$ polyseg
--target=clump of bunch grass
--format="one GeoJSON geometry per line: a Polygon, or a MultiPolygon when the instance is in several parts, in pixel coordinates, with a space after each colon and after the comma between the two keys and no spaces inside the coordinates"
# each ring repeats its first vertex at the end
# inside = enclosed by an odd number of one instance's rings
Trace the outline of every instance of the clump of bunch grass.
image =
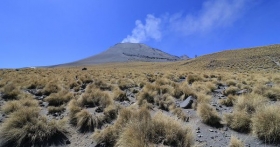
{"type": "Polygon", "coordinates": [[[187,81],[190,85],[191,84],[197,81],[201,81],[204,79],[199,75],[191,74],[187,76],[187,81]]]}
{"type": "Polygon", "coordinates": [[[244,147],[245,146],[243,142],[236,137],[235,136],[231,136],[231,138],[230,142],[229,147],[244,147]]]}
{"type": "Polygon", "coordinates": [[[3,99],[9,100],[13,100],[18,99],[18,96],[20,93],[19,87],[15,86],[15,84],[11,83],[8,84],[4,86],[2,91],[3,95],[3,97],[2,95],[3,99]]]}
{"type": "Polygon", "coordinates": [[[122,90],[129,89],[127,88],[132,88],[136,86],[137,86],[133,80],[132,79],[128,79],[126,78],[124,79],[120,79],[118,83],[119,88],[122,90]]]}
{"type": "Polygon", "coordinates": [[[61,88],[58,84],[57,82],[52,81],[50,82],[42,89],[42,93],[43,95],[47,95],[47,96],[53,93],[58,93],[61,89],[61,88]]]}
{"type": "Polygon", "coordinates": [[[48,121],[46,117],[39,116],[39,110],[34,108],[25,108],[15,112],[11,114],[7,120],[3,123],[0,129],[0,135],[2,146],[43,146],[55,144],[57,142],[62,142],[66,139],[67,131],[65,127],[65,121],[48,121]]]}
{"type": "Polygon", "coordinates": [[[221,104],[226,106],[229,107],[233,106],[237,98],[236,96],[230,95],[229,96],[228,95],[226,99],[223,99],[219,101],[220,103],[221,104]]]}
{"type": "Polygon", "coordinates": [[[74,97],[72,93],[71,93],[66,90],[62,90],[62,91],[57,92],[59,93],[53,93],[46,98],[44,100],[49,103],[50,106],[59,106],[67,103],[74,97]]]}
{"type": "Polygon", "coordinates": [[[96,131],[93,135],[94,140],[99,144],[103,143],[107,146],[134,146],[138,147],[147,146],[154,144],[164,143],[165,145],[172,146],[183,146],[190,147],[193,143],[193,137],[191,129],[183,124],[181,121],[175,118],[167,116],[161,113],[158,113],[152,118],[149,112],[145,107],[141,107],[138,111],[131,108],[126,108],[122,109],[114,125],[109,126],[102,130],[96,131]]]}
{"type": "Polygon", "coordinates": [[[79,131],[84,133],[85,132],[89,132],[94,131],[94,129],[96,125],[96,120],[95,120],[96,118],[90,113],[86,110],[85,109],[83,110],[79,111],[81,112],[76,113],[75,117],[77,122],[76,125],[79,131]]]}
{"type": "Polygon", "coordinates": [[[117,118],[118,110],[119,112],[120,107],[115,105],[116,104],[112,104],[108,106],[104,109],[104,116],[105,114],[104,119],[104,121],[109,122],[110,122],[115,119],[117,118]]]}
{"type": "Polygon", "coordinates": [[[55,107],[57,106],[49,106],[48,109],[48,113],[50,114],[61,113],[65,111],[66,110],[65,105],[63,105],[59,106],[55,107]]]}
{"type": "Polygon", "coordinates": [[[226,123],[230,128],[239,132],[243,132],[246,133],[250,131],[251,119],[251,115],[247,112],[244,110],[239,110],[241,111],[234,110],[234,112],[229,114],[225,114],[224,117],[224,119],[226,123]]]}
{"type": "Polygon", "coordinates": [[[127,97],[125,92],[117,88],[117,90],[116,88],[113,92],[114,94],[114,98],[113,99],[117,101],[123,102],[124,101],[129,101],[128,97],[127,97]]]}
{"type": "Polygon", "coordinates": [[[100,89],[101,90],[105,91],[106,90],[111,91],[112,90],[112,86],[110,84],[103,82],[105,81],[100,80],[96,80],[94,83],[94,85],[100,89]]]}
{"type": "Polygon", "coordinates": [[[94,89],[91,93],[86,93],[82,94],[78,100],[78,104],[79,103],[81,107],[88,106],[86,107],[91,107],[100,106],[104,108],[108,106],[113,103],[113,99],[108,95],[109,94],[98,89],[94,89]]]}
{"type": "Polygon", "coordinates": [[[280,142],[280,118],[280,108],[279,104],[274,104],[272,105],[267,105],[261,108],[259,108],[253,116],[252,119],[252,131],[256,136],[262,140],[267,143],[271,143],[280,142]]]}
{"type": "Polygon", "coordinates": [[[224,92],[224,95],[228,96],[229,95],[236,95],[236,93],[237,93],[239,89],[237,87],[232,86],[228,87],[224,92]]]}
{"type": "Polygon", "coordinates": [[[143,101],[147,101],[149,103],[154,104],[155,102],[155,98],[157,94],[155,91],[149,91],[143,90],[145,91],[140,92],[138,98],[137,96],[138,104],[141,106],[143,103],[143,101]]]}
{"type": "Polygon", "coordinates": [[[280,88],[278,87],[272,87],[272,88],[266,91],[265,90],[264,96],[265,96],[271,100],[275,101],[280,100],[280,88]]]}
{"type": "Polygon", "coordinates": [[[207,124],[211,126],[219,127],[221,124],[221,119],[219,115],[215,109],[213,107],[206,103],[199,103],[197,107],[197,110],[198,114],[201,118],[203,123],[207,124]]]}
{"type": "Polygon", "coordinates": [[[175,101],[173,97],[167,94],[165,94],[161,96],[156,96],[155,100],[156,104],[160,107],[158,108],[166,111],[169,111],[171,107],[172,108],[175,107],[175,101]]]}
{"type": "Polygon", "coordinates": [[[29,97],[22,97],[21,99],[17,100],[8,101],[5,105],[2,106],[1,111],[2,111],[7,115],[20,110],[22,109],[29,108],[38,108],[38,102],[35,100],[29,97]]]}
{"type": "Polygon", "coordinates": [[[163,142],[164,145],[173,146],[181,146],[188,147],[192,145],[193,143],[193,135],[190,127],[183,124],[182,121],[179,120],[173,117],[168,116],[160,112],[156,113],[152,120],[153,124],[153,126],[152,130],[154,135],[153,136],[153,142],[155,143],[159,143],[163,142]]]}
{"type": "Polygon", "coordinates": [[[233,129],[240,132],[248,132],[252,129],[250,127],[252,122],[251,120],[252,114],[254,114],[257,108],[261,107],[266,104],[268,100],[262,96],[257,94],[245,94],[247,95],[243,95],[237,98],[235,103],[234,105],[234,109],[233,113],[227,114],[225,114],[225,121],[228,126],[233,129]]]}
{"type": "Polygon", "coordinates": [[[90,112],[85,109],[82,109],[79,105],[77,101],[77,100],[74,99],[69,102],[69,118],[70,124],[71,124],[77,127],[78,130],[83,133],[87,132],[91,132],[94,131],[95,128],[98,128],[102,126],[104,122],[104,118],[102,115],[98,116],[90,113],[90,112]]]}

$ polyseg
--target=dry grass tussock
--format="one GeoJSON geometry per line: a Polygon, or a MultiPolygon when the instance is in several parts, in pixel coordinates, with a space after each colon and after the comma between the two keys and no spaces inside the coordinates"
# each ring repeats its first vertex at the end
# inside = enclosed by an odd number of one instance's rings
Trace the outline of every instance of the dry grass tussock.
{"type": "Polygon", "coordinates": [[[73,93],[70,93],[70,92],[66,90],[62,90],[62,91],[57,92],[59,93],[53,93],[51,94],[46,98],[44,100],[49,103],[50,106],[58,106],[68,103],[73,97],[74,99],[74,97],[73,93]]]}
{"type": "Polygon", "coordinates": [[[112,104],[113,104],[113,99],[108,95],[109,94],[98,89],[94,89],[89,93],[87,92],[82,94],[78,100],[79,105],[82,107],[86,106],[87,107],[91,107],[100,106],[104,108],[112,104]]]}
{"type": "Polygon", "coordinates": [[[231,136],[231,138],[230,142],[229,147],[244,147],[245,146],[243,142],[236,137],[235,136],[231,136]]]}
{"type": "Polygon", "coordinates": [[[257,109],[256,113],[253,115],[252,120],[252,130],[253,134],[254,134],[265,142],[268,143],[280,142],[280,123],[279,125],[280,119],[280,108],[279,104],[276,104],[272,105],[267,105],[261,108],[257,109]]]}
{"type": "Polygon", "coordinates": [[[201,117],[202,121],[203,122],[207,124],[212,126],[219,127],[221,124],[221,120],[222,120],[216,110],[210,105],[206,103],[200,103],[199,105],[198,103],[197,109],[198,115],[201,117]]]}
{"type": "Polygon", "coordinates": [[[18,99],[18,95],[20,94],[19,86],[18,88],[15,84],[12,83],[10,83],[4,86],[2,91],[0,91],[4,94],[3,95],[2,97],[7,100],[11,100],[18,99]]]}
{"type": "Polygon", "coordinates": [[[49,145],[57,143],[62,143],[66,137],[67,131],[65,127],[65,121],[57,121],[53,120],[49,122],[46,117],[40,116],[38,109],[34,108],[25,108],[10,114],[8,119],[4,122],[0,128],[0,135],[2,146],[34,146],[49,145]]]}
{"type": "Polygon", "coordinates": [[[180,120],[165,115],[161,113],[158,113],[152,118],[149,112],[146,108],[142,107],[140,110],[136,111],[131,108],[126,108],[121,111],[115,124],[104,129],[94,133],[93,138],[99,143],[104,143],[108,146],[148,146],[152,144],[157,144],[162,143],[166,145],[173,146],[191,146],[193,143],[193,139],[192,132],[190,128],[185,126],[180,120]]]}
{"type": "Polygon", "coordinates": [[[4,114],[8,115],[9,114],[14,112],[19,111],[26,108],[30,108],[39,109],[38,106],[38,102],[32,98],[28,97],[24,97],[26,98],[21,98],[20,100],[16,100],[8,101],[6,104],[1,107],[1,111],[5,113],[4,114]]]}
{"type": "Polygon", "coordinates": [[[227,114],[225,114],[225,121],[229,127],[240,132],[249,132],[251,129],[251,125],[252,121],[251,120],[252,114],[254,114],[256,110],[263,107],[268,101],[267,99],[260,95],[256,94],[249,94],[245,95],[238,97],[234,105],[234,109],[233,113],[227,114]]]}

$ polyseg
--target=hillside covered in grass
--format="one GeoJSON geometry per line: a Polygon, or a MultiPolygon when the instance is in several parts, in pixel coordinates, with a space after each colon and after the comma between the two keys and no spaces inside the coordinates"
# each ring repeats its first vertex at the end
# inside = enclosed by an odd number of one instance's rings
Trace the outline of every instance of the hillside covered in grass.
{"type": "Polygon", "coordinates": [[[103,147],[155,147],[162,146],[166,147],[227,146],[233,147],[238,146],[263,146],[270,147],[279,146],[280,140],[280,128],[279,124],[280,118],[280,77],[278,68],[275,63],[279,62],[279,46],[268,46],[270,47],[257,48],[222,52],[204,56],[188,61],[166,62],[145,62],[109,63],[100,65],[52,68],[22,69],[0,69],[0,147],[13,146],[27,147],[32,146],[67,146],[72,147],[80,146],[103,147]],[[247,63],[250,68],[245,68],[247,63]]]}
{"type": "Polygon", "coordinates": [[[230,50],[229,50],[211,54],[202,56],[192,60],[183,63],[184,66],[189,67],[196,69],[200,69],[221,70],[225,70],[223,69],[234,71],[269,71],[279,71],[280,69],[280,45],[270,45],[272,46],[267,46],[244,49],[230,50]]]}

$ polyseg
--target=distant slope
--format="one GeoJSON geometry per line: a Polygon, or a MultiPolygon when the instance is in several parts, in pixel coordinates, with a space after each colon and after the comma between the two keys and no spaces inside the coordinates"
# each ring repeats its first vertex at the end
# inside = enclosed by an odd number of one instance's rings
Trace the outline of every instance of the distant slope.
{"type": "Polygon", "coordinates": [[[259,71],[272,70],[279,71],[280,69],[280,45],[271,45],[269,46],[265,46],[245,49],[229,50],[211,54],[199,57],[188,61],[183,63],[182,65],[186,67],[196,68],[207,69],[224,69],[248,71],[259,71]]]}
{"type": "Polygon", "coordinates": [[[181,58],[169,54],[162,51],[158,49],[152,48],[144,44],[136,43],[120,43],[111,47],[107,50],[97,55],[92,56],[78,61],[59,65],[55,65],[58,66],[73,66],[90,65],[106,63],[119,62],[137,61],[152,62],[159,62],[174,61],[181,60],[181,58]]]}

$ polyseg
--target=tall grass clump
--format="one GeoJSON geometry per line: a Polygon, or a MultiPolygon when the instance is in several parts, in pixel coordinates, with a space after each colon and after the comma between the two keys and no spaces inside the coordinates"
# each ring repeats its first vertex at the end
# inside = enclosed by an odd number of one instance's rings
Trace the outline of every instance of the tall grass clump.
{"type": "Polygon", "coordinates": [[[49,103],[50,106],[58,106],[68,103],[73,97],[74,99],[74,95],[71,93],[65,90],[63,90],[57,93],[53,93],[51,94],[46,98],[44,100],[49,103]]]}
{"type": "Polygon", "coordinates": [[[213,107],[206,103],[199,103],[197,107],[197,111],[199,116],[201,117],[203,123],[207,124],[211,126],[219,127],[221,124],[221,119],[219,115],[215,109],[213,107]]]}
{"type": "Polygon", "coordinates": [[[0,134],[1,146],[44,146],[56,144],[63,144],[66,138],[67,132],[64,121],[48,121],[46,117],[39,116],[39,110],[32,108],[25,108],[20,110],[22,111],[17,111],[11,114],[5,121],[0,128],[0,134]]]}
{"type": "Polygon", "coordinates": [[[251,119],[252,115],[256,112],[256,110],[266,104],[268,100],[262,96],[257,94],[245,94],[247,95],[243,95],[237,98],[234,104],[234,109],[233,113],[225,114],[225,121],[228,126],[233,129],[240,132],[249,132],[251,129],[251,123],[252,123],[251,119]]]}
{"type": "Polygon", "coordinates": [[[107,93],[100,90],[98,89],[93,90],[91,93],[86,93],[82,94],[80,98],[79,97],[78,102],[82,107],[84,106],[91,107],[100,106],[104,108],[108,106],[113,103],[113,100],[107,93]]]}
{"type": "Polygon", "coordinates": [[[199,75],[197,75],[191,74],[187,76],[187,81],[190,85],[191,84],[197,81],[201,81],[204,79],[199,75]]]}
{"type": "Polygon", "coordinates": [[[8,84],[4,86],[2,91],[3,95],[3,97],[2,95],[3,99],[10,100],[18,99],[18,96],[20,93],[19,87],[15,86],[15,84],[11,83],[8,84]]]}
{"type": "Polygon", "coordinates": [[[252,119],[252,131],[256,136],[262,140],[267,143],[272,143],[276,142],[279,143],[280,141],[280,106],[276,104],[272,104],[274,105],[267,105],[261,108],[259,108],[253,116],[252,119]]]}
{"type": "Polygon", "coordinates": [[[130,146],[140,147],[145,146],[150,146],[150,145],[163,143],[165,145],[171,146],[188,147],[193,144],[193,135],[191,129],[183,124],[184,123],[176,118],[167,116],[161,113],[158,113],[152,118],[149,112],[145,107],[141,107],[140,110],[135,110],[132,108],[126,108],[122,109],[114,125],[109,126],[102,130],[96,131],[93,135],[94,140],[99,144],[104,144],[107,146],[117,146],[121,147],[130,146]]]}
{"type": "Polygon", "coordinates": [[[235,136],[231,136],[231,138],[230,142],[229,147],[244,147],[245,146],[243,142],[236,137],[235,136]]]}

